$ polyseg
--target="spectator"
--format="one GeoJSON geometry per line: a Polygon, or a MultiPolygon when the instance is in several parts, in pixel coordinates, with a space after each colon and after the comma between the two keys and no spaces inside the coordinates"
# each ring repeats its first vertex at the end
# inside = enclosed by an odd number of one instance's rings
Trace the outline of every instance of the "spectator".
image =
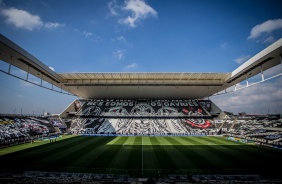
{"type": "Polygon", "coordinates": [[[156,182],[153,178],[151,174],[150,176],[147,180],[147,184],[155,184],[156,182]]]}

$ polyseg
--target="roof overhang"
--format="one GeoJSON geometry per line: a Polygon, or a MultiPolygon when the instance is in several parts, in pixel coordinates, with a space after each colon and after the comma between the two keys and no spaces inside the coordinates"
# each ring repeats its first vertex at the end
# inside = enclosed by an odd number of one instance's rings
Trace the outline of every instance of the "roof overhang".
{"type": "Polygon", "coordinates": [[[47,66],[29,53],[13,42],[7,38],[0,34],[0,59],[14,66],[35,76],[43,80],[52,84],[52,83],[58,87],[62,85],[60,85],[62,79],[57,73],[52,70],[47,66]]]}
{"type": "Polygon", "coordinates": [[[238,68],[233,71],[231,76],[227,81],[229,87],[254,76],[264,71],[277,65],[282,64],[282,59],[281,61],[282,55],[282,38],[280,39],[263,50],[238,67],[238,68]]]}
{"type": "MultiPolygon", "coordinates": [[[[282,39],[277,41],[256,55],[240,66],[231,73],[171,73],[57,73],[53,71],[43,63],[26,51],[2,35],[0,33],[0,59],[60,88],[70,93],[86,99],[95,98],[109,98],[126,99],[130,98],[137,99],[147,98],[156,99],[200,99],[210,96],[251,77],[261,72],[281,63],[282,47],[282,39]]],[[[9,74],[9,72],[1,71],[9,74]]]]}
{"type": "Polygon", "coordinates": [[[59,73],[60,77],[62,78],[65,85],[71,93],[75,94],[84,98],[131,98],[136,99],[141,98],[162,99],[160,98],[175,99],[189,99],[202,98],[213,94],[224,89],[224,83],[231,75],[231,73],[59,73]]]}

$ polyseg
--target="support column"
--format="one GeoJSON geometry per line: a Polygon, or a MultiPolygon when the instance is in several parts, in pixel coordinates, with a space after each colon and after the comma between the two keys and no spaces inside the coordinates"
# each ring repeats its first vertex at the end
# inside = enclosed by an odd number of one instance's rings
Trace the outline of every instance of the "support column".
{"type": "Polygon", "coordinates": [[[26,77],[26,81],[28,81],[29,73],[29,67],[28,65],[28,69],[26,77]]]}
{"type": "Polygon", "coordinates": [[[264,73],[263,75],[262,65],[260,65],[261,73],[262,81],[264,81],[264,73]]]}
{"type": "Polygon", "coordinates": [[[42,87],[42,82],[43,74],[41,74],[41,79],[40,84],[42,87]]]}
{"type": "MultiPolygon", "coordinates": [[[[9,65],[8,74],[10,74],[11,68],[11,64],[10,62],[9,65]]],[[[11,61],[12,63],[12,55],[11,57],[11,61]]]]}
{"type": "Polygon", "coordinates": [[[248,77],[246,73],[246,82],[247,88],[249,86],[248,81],[248,77]]]}

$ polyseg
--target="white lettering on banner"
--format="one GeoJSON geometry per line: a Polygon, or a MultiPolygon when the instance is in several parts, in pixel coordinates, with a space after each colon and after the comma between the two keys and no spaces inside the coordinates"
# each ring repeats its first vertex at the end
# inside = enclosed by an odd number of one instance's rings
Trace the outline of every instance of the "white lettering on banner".
{"type": "Polygon", "coordinates": [[[130,101],[129,106],[133,106],[134,104],[135,103],[131,102],[130,101]]]}
{"type": "Polygon", "coordinates": [[[198,106],[198,103],[197,102],[193,100],[194,105],[197,106],[198,106]]]}
{"type": "Polygon", "coordinates": [[[122,106],[124,104],[121,102],[116,102],[116,105],[114,106],[122,106]]]}
{"type": "Polygon", "coordinates": [[[163,106],[169,106],[169,103],[167,102],[162,103],[165,105],[163,106]]]}
{"type": "Polygon", "coordinates": [[[188,104],[186,103],[180,102],[180,106],[188,106],[188,104]]]}
{"type": "MultiPolygon", "coordinates": [[[[165,107],[169,107],[173,108],[178,107],[186,107],[184,108],[191,107],[195,107],[199,108],[199,105],[205,106],[208,102],[204,102],[202,101],[198,103],[198,101],[194,100],[153,100],[149,102],[142,102],[142,104],[146,104],[151,107],[159,107],[157,108],[165,107]]],[[[99,99],[95,99],[97,100],[93,100],[86,102],[84,108],[85,108],[88,106],[97,106],[102,108],[105,107],[134,107],[137,103],[138,105],[138,101],[132,100],[121,100],[115,99],[117,100],[109,99],[104,99],[106,100],[99,99]]]]}
{"type": "Polygon", "coordinates": [[[195,105],[191,102],[193,101],[190,101],[188,102],[189,106],[193,106],[195,105]]]}

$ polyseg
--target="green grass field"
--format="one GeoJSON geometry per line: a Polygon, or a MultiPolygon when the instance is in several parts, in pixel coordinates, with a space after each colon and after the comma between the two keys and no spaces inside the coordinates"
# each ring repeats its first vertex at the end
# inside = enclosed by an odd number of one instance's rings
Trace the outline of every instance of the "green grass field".
{"type": "Polygon", "coordinates": [[[281,160],[282,152],[278,150],[258,147],[254,145],[249,145],[230,141],[220,137],[121,137],[103,137],[81,136],[67,136],[62,138],[59,138],[57,142],[50,143],[47,141],[36,142],[32,144],[29,143],[8,148],[0,149],[0,162],[2,171],[11,170],[31,170],[54,171],[81,172],[96,172],[120,174],[127,172],[132,176],[138,176],[139,172],[143,171],[144,175],[154,174],[161,170],[163,174],[168,174],[172,173],[179,174],[242,174],[279,175],[280,169],[275,169],[274,165],[281,166],[281,160]]]}

